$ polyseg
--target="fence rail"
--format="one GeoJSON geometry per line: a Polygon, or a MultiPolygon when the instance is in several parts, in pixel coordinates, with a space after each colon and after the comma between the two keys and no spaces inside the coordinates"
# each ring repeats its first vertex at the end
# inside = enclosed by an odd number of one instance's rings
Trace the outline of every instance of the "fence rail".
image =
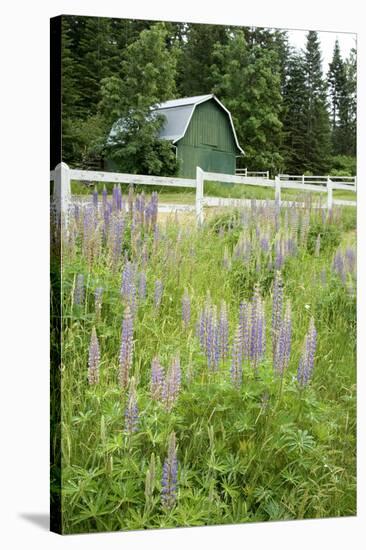
{"type": "Polygon", "coordinates": [[[50,174],[50,180],[55,182],[54,189],[54,196],[57,208],[67,213],[71,199],[71,180],[94,182],[121,183],[139,185],[155,185],[159,186],[192,188],[196,189],[196,196],[195,207],[197,224],[202,225],[204,218],[203,208],[204,204],[204,181],[212,181],[275,188],[275,202],[281,206],[281,189],[295,189],[303,191],[327,193],[327,208],[331,209],[335,203],[357,206],[355,201],[334,201],[333,196],[333,190],[357,191],[357,178],[330,176],[312,176],[280,174],[273,180],[268,178],[268,172],[256,173],[257,174],[267,174],[267,176],[254,176],[246,170],[245,175],[234,175],[203,171],[199,166],[196,170],[196,179],[174,178],[168,177],[127,174],[111,172],[91,171],[71,169],[64,163],[60,163],[50,174]]]}

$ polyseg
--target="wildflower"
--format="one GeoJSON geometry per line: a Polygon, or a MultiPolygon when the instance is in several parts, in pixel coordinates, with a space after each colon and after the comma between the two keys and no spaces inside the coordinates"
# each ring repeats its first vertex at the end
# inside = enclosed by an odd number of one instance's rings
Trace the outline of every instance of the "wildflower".
{"type": "Polygon", "coordinates": [[[134,377],[132,377],[130,383],[129,391],[127,399],[127,405],[125,411],[125,428],[128,433],[132,433],[137,431],[138,427],[138,412],[136,392],[135,381],[134,377]]]}
{"type": "Polygon", "coordinates": [[[152,359],[151,368],[151,382],[150,386],[151,394],[153,399],[158,400],[162,398],[164,383],[164,371],[157,357],[152,359]]]}
{"type": "Polygon", "coordinates": [[[82,305],[84,301],[85,296],[84,283],[84,275],[82,274],[78,274],[76,278],[76,281],[74,291],[74,297],[73,295],[74,300],[74,304],[78,305],[82,305]]]}
{"type": "Polygon", "coordinates": [[[249,358],[250,340],[250,330],[251,306],[245,301],[240,304],[239,321],[240,330],[241,334],[242,356],[244,360],[249,358]]]}
{"type": "Polygon", "coordinates": [[[98,384],[99,379],[99,371],[100,353],[98,340],[96,332],[95,327],[93,327],[91,337],[89,348],[88,373],[88,380],[90,385],[98,384]]]}
{"type": "Polygon", "coordinates": [[[168,454],[163,466],[161,499],[163,509],[169,510],[173,508],[176,502],[177,498],[178,465],[176,449],[176,439],[175,434],[173,431],[169,437],[168,454]]]}
{"type": "Polygon", "coordinates": [[[258,286],[256,287],[251,305],[251,316],[250,339],[249,357],[253,367],[256,371],[259,362],[263,357],[265,353],[265,327],[264,304],[259,292],[258,286]]]}
{"type": "Polygon", "coordinates": [[[287,302],[286,309],[284,317],[281,321],[279,331],[274,358],[274,367],[276,371],[281,377],[288,366],[290,358],[291,346],[292,323],[291,320],[291,306],[290,302],[287,302]]]}
{"type": "Polygon", "coordinates": [[[163,284],[161,280],[159,279],[158,278],[155,282],[154,302],[155,308],[159,308],[159,307],[161,303],[163,291],[163,284]]]}
{"type": "Polygon", "coordinates": [[[144,271],[141,271],[139,274],[139,282],[138,291],[139,297],[141,300],[145,300],[146,298],[146,275],[144,271]]]}
{"type": "Polygon", "coordinates": [[[236,331],[232,348],[232,360],[230,372],[231,376],[231,380],[236,387],[240,387],[242,380],[242,362],[243,358],[242,353],[242,330],[239,324],[236,331]]]}
{"type": "Polygon", "coordinates": [[[229,331],[227,310],[227,306],[225,301],[223,300],[221,303],[219,323],[218,330],[219,338],[220,356],[223,361],[228,356],[229,344],[228,339],[229,331]]]}
{"type": "Polygon", "coordinates": [[[129,372],[132,365],[133,353],[133,320],[129,306],[126,307],[122,325],[121,344],[119,360],[120,367],[119,370],[119,382],[122,387],[127,387],[128,383],[129,376],[129,372]]]}
{"type": "Polygon", "coordinates": [[[314,365],[315,353],[316,349],[317,333],[314,322],[314,318],[311,318],[307,335],[306,335],[303,352],[300,358],[297,375],[298,382],[301,387],[305,387],[308,383],[311,377],[314,365]]]}
{"type": "Polygon", "coordinates": [[[280,272],[277,272],[275,278],[273,288],[272,316],[272,352],[274,357],[276,351],[279,332],[282,317],[283,301],[283,286],[281,274],[280,272]]]}
{"type": "Polygon", "coordinates": [[[167,411],[171,410],[177,399],[179,394],[181,382],[181,373],[179,356],[176,356],[173,360],[167,372],[164,382],[162,390],[162,400],[167,411]]]}
{"type": "Polygon", "coordinates": [[[95,298],[95,307],[96,317],[99,318],[100,316],[102,305],[103,288],[101,287],[99,287],[95,289],[94,300],[95,298]]]}

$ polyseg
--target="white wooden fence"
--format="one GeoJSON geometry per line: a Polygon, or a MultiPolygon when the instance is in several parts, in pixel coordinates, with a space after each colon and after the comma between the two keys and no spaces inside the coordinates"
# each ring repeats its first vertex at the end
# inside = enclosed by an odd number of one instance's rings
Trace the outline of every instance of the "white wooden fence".
{"type": "Polygon", "coordinates": [[[248,171],[247,167],[242,169],[238,168],[235,172],[235,175],[248,176],[254,176],[262,178],[269,179],[269,171],[248,171]]]}
{"type": "Polygon", "coordinates": [[[333,190],[344,190],[356,192],[356,178],[345,178],[326,176],[296,176],[281,174],[277,176],[272,180],[267,177],[262,177],[255,175],[237,175],[221,174],[213,172],[205,172],[198,166],[196,170],[196,179],[176,178],[93,171],[71,169],[64,163],[60,163],[50,174],[50,180],[54,182],[54,197],[57,209],[67,213],[71,199],[71,180],[95,182],[122,183],[141,185],[159,185],[169,187],[175,187],[196,188],[196,194],[195,207],[197,224],[202,225],[204,218],[204,181],[210,181],[268,187],[274,189],[276,203],[281,205],[281,189],[296,189],[301,191],[320,192],[327,193],[327,208],[331,209],[333,205],[338,203],[356,206],[356,201],[334,201],[333,196],[333,190]]]}

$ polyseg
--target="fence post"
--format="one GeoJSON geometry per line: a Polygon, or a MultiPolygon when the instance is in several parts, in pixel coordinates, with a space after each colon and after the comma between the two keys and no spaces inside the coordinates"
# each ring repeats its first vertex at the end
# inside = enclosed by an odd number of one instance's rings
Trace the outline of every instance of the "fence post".
{"type": "Polygon", "coordinates": [[[244,176],[247,177],[247,171],[248,173],[247,166],[245,169],[244,176]]]}
{"type": "Polygon", "coordinates": [[[68,214],[71,198],[70,170],[67,164],[61,161],[56,167],[54,173],[54,181],[53,196],[57,212],[63,215],[65,220],[66,226],[68,222],[68,214]]]}
{"type": "Polygon", "coordinates": [[[327,206],[328,210],[332,210],[333,200],[333,191],[332,182],[329,176],[327,176],[327,206]]]}
{"type": "Polygon", "coordinates": [[[355,191],[357,191],[357,178],[358,177],[354,176],[354,183],[355,191]]]}
{"type": "Polygon", "coordinates": [[[303,173],[302,178],[302,184],[304,187],[305,183],[305,177],[303,173]]]}
{"type": "Polygon", "coordinates": [[[196,219],[197,225],[202,225],[204,217],[203,214],[203,207],[204,185],[204,173],[201,168],[197,166],[196,171],[196,219]]]}
{"type": "Polygon", "coordinates": [[[275,176],[275,201],[280,207],[281,203],[281,182],[279,176],[275,176]]]}
{"type": "Polygon", "coordinates": [[[269,171],[267,171],[266,174],[266,179],[269,179],[269,171]]]}

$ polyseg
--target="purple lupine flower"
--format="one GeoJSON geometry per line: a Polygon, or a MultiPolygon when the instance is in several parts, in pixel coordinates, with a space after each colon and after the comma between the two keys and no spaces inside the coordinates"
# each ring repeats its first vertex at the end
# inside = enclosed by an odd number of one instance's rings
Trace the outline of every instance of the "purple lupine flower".
{"type": "Polygon", "coordinates": [[[272,353],[274,357],[276,350],[282,316],[283,306],[283,283],[281,273],[277,272],[275,276],[273,287],[272,317],[272,353]]]}
{"type": "Polygon", "coordinates": [[[248,359],[250,355],[250,329],[251,309],[251,305],[244,301],[245,302],[241,302],[239,312],[239,325],[241,333],[242,353],[243,360],[248,359]]]}
{"type": "Polygon", "coordinates": [[[260,246],[261,250],[265,253],[268,253],[269,251],[269,240],[268,235],[262,235],[260,239],[260,246]]]}
{"type": "Polygon", "coordinates": [[[275,268],[278,270],[282,268],[284,262],[283,243],[282,239],[277,239],[275,243],[275,268]]]}
{"type": "Polygon", "coordinates": [[[306,386],[309,382],[313,372],[315,356],[317,337],[317,333],[314,322],[314,318],[311,318],[307,335],[306,335],[304,347],[303,352],[300,358],[297,375],[297,379],[299,384],[302,388],[306,386]]]}
{"type": "Polygon", "coordinates": [[[164,382],[164,372],[163,368],[160,364],[159,360],[156,356],[152,361],[151,366],[151,377],[150,388],[151,394],[153,399],[158,400],[162,399],[163,394],[164,382]]]}
{"type": "Polygon", "coordinates": [[[138,409],[137,402],[135,380],[133,376],[130,382],[128,395],[127,398],[127,405],[125,411],[125,430],[130,434],[138,430],[138,409]]]}
{"type": "Polygon", "coordinates": [[[115,215],[113,218],[113,222],[111,230],[111,248],[112,262],[113,270],[115,270],[121,257],[125,222],[124,217],[115,215]]]}
{"type": "Polygon", "coordinates": [[[98,384],[99,379],[99,372],[100,352],[98,340],[96,332],[95,327],[93,327],[91,337],[89,348],[88,371],[88,380],[90,385],[98,384]]]}
{"type": "Polygon", "coordinates": [[[162,486],[161,497],[162,507],[166,510],[172,509],[176,503],[177,499],[178,468],[177,452],[176,447],[176,439],[175,434],[173,431],[169,437],[168,454],[166,460],[164,461],[162,479],[162,486]]]}
{"type": "Polygon", "coordinates": [[[154,299],[154,305],[156,309],[158,309],[161,303],[163,292],[163,284],[161,280],[159,279],[158,278],[155,282],[154,299]]]}
{"type": "Polygon", "coordinates": [[[344,261],[342,253],[339,249],[334,256],[333,265],[333,269],[336,274],[340,277],[343,283],[345,283],[346,279],[346,275],[345,270],[344,261]]]}
{"type": "Polygon", "coordinates": [[[127,261],[123,270],[122,275],[121,294],[123,299],[128,303],[130,302],[131,294],[133,293],[133,289],[135,285],[136,265],[129,261],[127,261]]]}
{"type": "Polygon", "coordinates": [[[138,291],[138,293],[140,300],[144,301],[146,298],[146,273],[143,271],[142,270],[139,274],[138,291]]]}
{"type": "Polygon", "coordinates": [[[185,328],[187,328],[190,322],[191,312],[191,307],[189,294],[187,289],[185,289],[184,294],[182,300],[182,317],[183,323],[185,328]]]}
{"type": "Polygon", "coordinates": [[[282,376],[284,372],[288,366],[290,358],[291,348],[291,336],[292,332],[291,313],[291,306],[289,301],[286,306],[286,309],[284,317],[281,321],[274,358],[274,366],[275,372],[282,376]]]}
{"type": "Polygon", "coordinates": [[[239,324],[236,331],[232,347],[232,359],[230,373],[232,382],[236,387],[240,387],[242,383],[242,364],[243,360],[242,351],[242,330],[239,324]]]}
{"type": "Polygon", "coordinates": [[[208,367],[213,370],[216,370],[218,366],[220,355],[219,331],[218,329],[216,307],[212,306],[208,308],[206,319],[206,330],[205,349],[207,360],[208,367]]]}
{"type": "Polygon", "coordinates": [[[133,318],[129,306],[127,306],[125,310],[124,317],[122,324],[121,343],[119,359],[119,383],[123,388],[127,388],[129,377],[129,373],[132,365],[133,353],[133,318]]]}
{"type": "Polygon", "coordinates": [[[218,331],[219,336],[219,340],[220,356],[223,361],[228,357],[229,347],[229,328],[226,302],[223,300],[221,303],[219,322],[218,331]]]}
{"type": "Polygon", "coordinates": [[[355,273],[356,267],[356,256],[355,251],[352,247],[347,247],[345,253],[345,262],[347,269],[347,271],[351,273],[355,273]]]}
{"type": "Polygon", "coordinates": [[[102,306],[103,288],[101,287],[97,287],[95,290],[94,298],[95,300],[95,309],[96,315],[99,319],[101,312],[102,306]]]}
{"type": "Polygon", "coordinates": [[[251,306],[251,316],[250,339],[249,357],[255,371],[257,370],[258,364],[265,354],[265,320],[264,303],[259,293],[259,288],[256,286],[254,293],[251,306]]]}
{"type": "Polygon", "coordinates": [[[75,285],[73,298],[74,302],[74,304],[78,305],[82,305],[84,302],[85,295],[84,280],[84,275],[82,274],[78,274],[76,278],[76,282],[75,285]]]}
{"type": "Polygon", "coordinates": [[[164,382],[162,392],[162,400],[165,407],[167,411],[171,411],[171,410],[177,399],[179,394],[181,383],[181,373],[179,356],[176,356],[173,360],[168,369],[164,382]]]}

